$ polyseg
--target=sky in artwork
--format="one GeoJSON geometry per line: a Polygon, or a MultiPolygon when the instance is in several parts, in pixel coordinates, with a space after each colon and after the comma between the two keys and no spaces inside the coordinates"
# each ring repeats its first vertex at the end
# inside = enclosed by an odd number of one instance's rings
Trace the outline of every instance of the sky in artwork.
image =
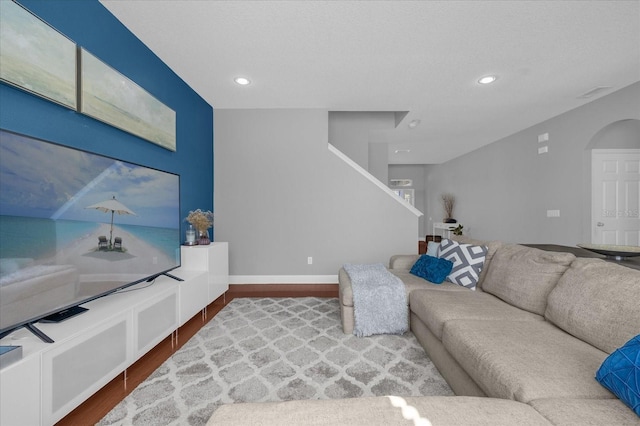
{"type": "Polygon", "coordinates": [[[179,208],[179,179],[176,175],[120,161],[0,130],[0,214],[7,215],[110,223],[111,214],[87,207],[115,197],[136,215],[117,215],[117,222],[124,224],[176,228],[180,227],[179,208]]]}
{"type": "Polygon", "coordinates": [[[0,5],[0,61],[2,65],[0,69],[0,77],[11,83],[71,107],[75,107],[76,99],[75,85],[76,69],[76,44],[28,11],[12,1],[1,0],[0,5]]]}

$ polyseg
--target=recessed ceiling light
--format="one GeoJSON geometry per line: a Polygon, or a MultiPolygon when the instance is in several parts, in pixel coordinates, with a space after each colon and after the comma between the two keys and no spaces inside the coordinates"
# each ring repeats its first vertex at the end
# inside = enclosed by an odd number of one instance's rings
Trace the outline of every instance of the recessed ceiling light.
{"type": "Polygon", "coordinates": [[[497,80],[497,76],[492,75],[488,75],[483,77],[478,80],[478,83],[483,84],[489,84],[494,82],[497,80]]]}
{"type": "Polygon", "coordinates": [[[248,85],[252,82],[250,80],[244,77],[236,77],[234,80],[237,84],[242,85],[248,85]]]}
{"type": "Polygon", "coordinates": [[[409,121],[408,127],[412,129],[416,128],[421,122],[421,120],[417,119],[415,119],[410,122],[409,121]]]}

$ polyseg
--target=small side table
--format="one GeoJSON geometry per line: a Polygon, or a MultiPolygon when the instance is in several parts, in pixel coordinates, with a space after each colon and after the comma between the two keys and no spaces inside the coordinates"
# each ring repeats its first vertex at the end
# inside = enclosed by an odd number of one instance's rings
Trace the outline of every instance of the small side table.
{"type": "Polygon", "coordinates": [[[433,235],[442,235],[443,238],[451,238],[451,231],[455,229],[460,223],[451,223],[433,222],[433,235]]]}

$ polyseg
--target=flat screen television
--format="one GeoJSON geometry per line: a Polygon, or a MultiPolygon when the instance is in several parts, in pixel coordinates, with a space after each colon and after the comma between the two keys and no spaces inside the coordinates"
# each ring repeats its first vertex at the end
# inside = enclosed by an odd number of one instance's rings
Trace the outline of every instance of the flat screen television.
{"type": "Polygon", "coordinates": [[[0,129],[0,338],[20,327],[26,327],[47,342],[48,337],[33,325],[39,321],[58,321],[83,309],[80,305],[132,285],[151,280],[180,266],[180,234],[179,175],[131,163],[11,132],[0,129]]]}

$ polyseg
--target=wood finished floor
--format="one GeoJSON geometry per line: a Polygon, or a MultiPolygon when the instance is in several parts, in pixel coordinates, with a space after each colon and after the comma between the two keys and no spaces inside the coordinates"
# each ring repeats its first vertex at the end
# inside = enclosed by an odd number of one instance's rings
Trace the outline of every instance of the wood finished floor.
{"type": "Polygon", "coordinates": [[[126,382],[124,372],[119,375],[56,424],[57,426],[80,425],[92,425],[100,420],[162,364],[166,360],[191,338],[227,304],[235,298],[250,297],[338,297],[338,284],[279,284],[275,285],[231,285],[228,292],[209,305],[206,310],[206,316],[198,314],[177,330],[178,342],[172,342],[172,336],[166,338],[143,357],[126,370],[126,382]]]}

